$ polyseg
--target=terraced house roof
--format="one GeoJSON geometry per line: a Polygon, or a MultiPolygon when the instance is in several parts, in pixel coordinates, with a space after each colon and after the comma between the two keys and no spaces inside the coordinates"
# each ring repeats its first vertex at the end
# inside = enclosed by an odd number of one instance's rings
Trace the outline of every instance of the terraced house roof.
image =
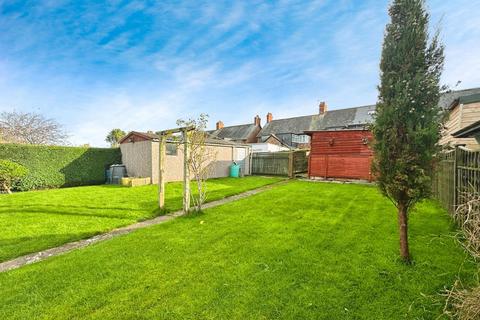
{"type": "Polygon", "coordinates": [[[362,128],[373,121],[373,115],[375,108],[374,104],[370,106],[366,106],[334,110],[328,111],[321,115],[321,114],[273,120],[266,124],[256,137],[266,136],[272,134],[280,134],[285,133],[302,134],[307,131],[326,130],[334,130],[355,129],[362,128]]]}
{"type": "MultiPolygon", "coordinates": [[[[287,133],[302,134],[309,131],[328,130],[344,130],[363,129],[373,122],[373,118],[375,113],[375,105],[362,106],[344,109],[340,109],[327,111],[323,114],[319,114],[289,118],[273,120],[265,125],[256,137],[267,136],[271,134],[283,134],[287,133]]],[[[456,99],[462,103],[468,103],[480,97],[480,88],[472,88],[470,89],[452,91],[442,94],[440,98],[439,105],[445,109],[449,108],[456,99]]]]}
{"type": "Polygon", "coordinates": [[[207,131],[209,133],[214,137],[222,139],[241,140],[245,140],[257,129],[257,125],[253,124],[248,124],[231,126],[225,127],[215,130],[207,131]]]}

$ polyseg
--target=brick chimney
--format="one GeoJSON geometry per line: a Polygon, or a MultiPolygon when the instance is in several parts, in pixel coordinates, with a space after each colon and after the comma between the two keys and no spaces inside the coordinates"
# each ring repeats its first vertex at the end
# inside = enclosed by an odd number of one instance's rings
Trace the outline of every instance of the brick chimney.
{"type": "Polygon", "coordinates": [[[326,113],[327,111],[327,107],[326,102],[322,101],[321,103],[320,101],[319,108],[319,114],[322,115],[326,113]]]}
{"type": "Polygon", "coordinates": [[[224,123],[222,121],[218,121],[216,124],[216,130],[218,130],[224,128],[224,123]]]}
{"type": "Polygon", "coordinates": [[[256,126],[260,126],[261,124],[261,119],[257,114],[254,119],[254,123],[256,126]]]}
{"type": "Polygon", "coordinates": [[[266,117],[266,122],[269,123],[273,120],[273,116],[272,113],[269,112],[266,117]]]}

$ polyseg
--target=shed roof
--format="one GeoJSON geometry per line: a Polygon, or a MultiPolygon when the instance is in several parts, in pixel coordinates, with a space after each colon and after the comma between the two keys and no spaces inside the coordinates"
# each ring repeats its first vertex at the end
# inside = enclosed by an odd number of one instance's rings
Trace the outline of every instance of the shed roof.
{"type": "Polygon", "coordinates": [[[480,93],[476,93],[476,94],[461,96],[453,101],[450,106],[450,109],[452,109],[456,106],[460,104],[468,104],[473,103],[480,102],[480,93]]]}
{"type": "MultiPolygon", "coordinates": [[[[206,139],[206,144],[213,145],[219,145],[240,146],[244,147],[247,145],[231,141],[220,139],[218,138],[209,134],[209,135],[206,139]]],[[[121,143],[133,135],[137,135],[151,141],[159,141],[160,137],[156,134],[143,132],[131,131],[125,137],[120,140],[120,144],[121,143]]],[[[182,140],[180,137],[178,140],[168,139],[169,140],[166,140],[171,142],[176,141],[181,142],[182,140]]]]}
{"type": "Polygon", "coordinates": [[[475,122],[468,126],[457,131],[452,134],[453,137],[458,138],[467,138],[472,137],[476,135],[480,134],[480,120],[476,122],[475,122]]]}
{"type": "Polygon", "coordinates": [[[246,140],[258,127],[254,124],[245,124],[241,125],[237,125],[220,128],[222,129],[206,131],[214,137],[217,137],[221,139],[242,140],[246,140]]]}
{"type": "Polygon", "coordinates": [[[153,133],[145,132],[131,131],[122,138],[119,142],[121,144],[129,138],[134,135],[139,136],[145,139],[146,140],[158,140],[159,138],[159,136],[153,133]]]}
{"type": "Polygon", "coordinates": [[[473,88],[462,90],[451,91],[444,93],[440,96],[439,104],[443,109],[447,109],[455,107],[455,102],[462,97],[473,95],[480,94],[480,87],[478,88],[473,88]]]}

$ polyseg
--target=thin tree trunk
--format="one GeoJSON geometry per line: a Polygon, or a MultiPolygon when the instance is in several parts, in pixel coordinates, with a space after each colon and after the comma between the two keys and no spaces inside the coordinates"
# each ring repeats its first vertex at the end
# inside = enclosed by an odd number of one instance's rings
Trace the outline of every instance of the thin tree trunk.
{"type": "Polygon", "coordinates": [[[4,189],[7,193],[8,194],[12,194],[11,190],[7,184],[8,183],[3,182],[2,184],[4,189]]]}
{"type": "Polygon", "coordinates": [[[407,209],[403,204],[399,204],[398,209],[398,222],[399,226],[400,244],[400,253],[402,258],[405,262],[410,263],[410,255],[408,241],[408,222],[407,209]]]}

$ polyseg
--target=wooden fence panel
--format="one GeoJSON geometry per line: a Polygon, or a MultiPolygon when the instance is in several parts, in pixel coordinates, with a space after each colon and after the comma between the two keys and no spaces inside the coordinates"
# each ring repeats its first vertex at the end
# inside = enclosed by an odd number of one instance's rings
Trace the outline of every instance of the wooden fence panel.
{"type": "Polygon", "coordinates": [[[308,171],[308,159],[307,152],[305,151],[296,151],[294,152],[293,153],[293,162],[294,160],[293,167],[293,173],[295,174],[300,173],[304,173],[308,171]]]}
{"type": "Polygon", "coordinates": [[[439,155],[438,163],[436,165],[434,177],[433,182],[433,194],[439,201],[449,212],[453,212],[455,204],[455,150],[450,152],[439,155]]]}
{"type": "Polygon", "coordinates": [[[288,176],[289,160],[289,153],[280,152],[270,153],[254,153],[252,157],[252,174],[261,175],[281,175],[288,176]]]}
{"type": "Polygon", "coordinates": [[[438,163],[435,169],[433,184],[433,195],[452,214],[457,206],[464,203],[467,193],[480,193],[480,151],[472,151],[462,147],[458,147],[453,151],[439,155],[438,163]]]}
{"type": "Polygon", "coordinates": [[[252,175],[273,175],[288,176],[292,177],[296,174],[306,172],[308,169],[308,158],[305,151],[289,151],[285,152],[275,152],[253,153],[252,158],[252,175]]]}

